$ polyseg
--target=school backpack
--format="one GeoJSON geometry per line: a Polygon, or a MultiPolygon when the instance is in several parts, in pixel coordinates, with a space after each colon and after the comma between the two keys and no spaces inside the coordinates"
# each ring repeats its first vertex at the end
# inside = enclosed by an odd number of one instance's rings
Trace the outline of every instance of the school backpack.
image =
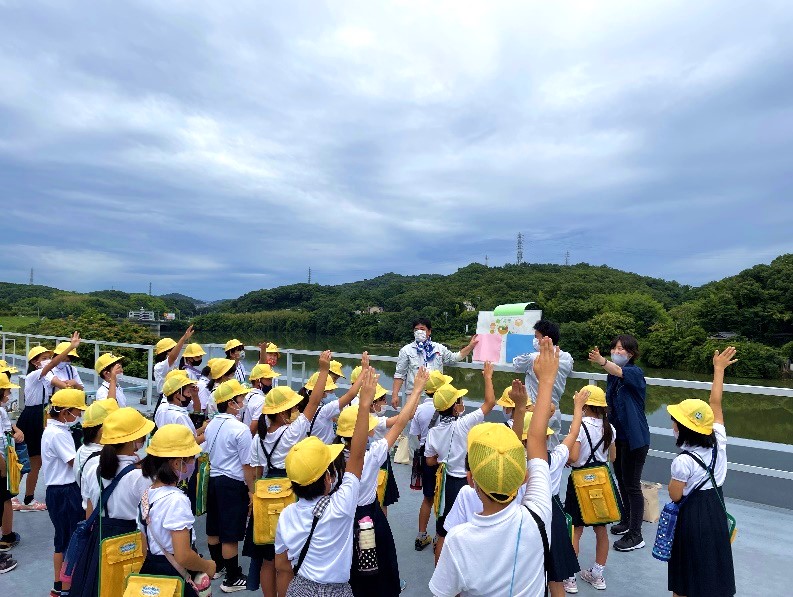
{"type": "Polygon", "coordinates": [[[591,453],[584,466],[572,469],[571,476],[580,508],[582,520],[586,525],[597,525],[621,521],[622,508],[617,489],[608,464],[596,460],[594,455],[603,442],[603,437],[593,446],[589,432],[586,425],[581,425],[584,430],[591,450],[591,453]]]}
{"type": "Polygon", "coordinates": [[[7,464],[7,489],[11,496],[15,496],[19,494],[20,485],[22,476],[23,464],[21,463],[14,445],[14,439],[9,432],[6,436],[5,460],[7,464]]]}
{"type": "MultiPolygon", "coordinates": [[[[283,477],[266,477],[256,481],[252,500],[253,518],[253,542],[258,545],[274,544],[278,520],[282,511],[290,504],[297,502],[290,479],[283,477]]],[[[265,448],[263,438],[259,438],[260,444],[268,465],[268,473],[273,470],[271,457],[282,438],[283,432],[274,443],[272,451],[268,452],[265,448]]]]}

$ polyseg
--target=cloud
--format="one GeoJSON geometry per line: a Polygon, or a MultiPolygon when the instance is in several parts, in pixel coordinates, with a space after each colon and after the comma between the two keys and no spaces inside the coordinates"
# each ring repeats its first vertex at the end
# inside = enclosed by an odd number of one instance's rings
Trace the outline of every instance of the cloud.
{"type": "Polygon", "coordinates": [[[254,288],[304,280],[310,266],[315,280],[331,284],[392,272],[447,272],[488,255],[491,265],[513,260],[516,232],[525,233],[529,261],[587,261],[699,284],[791,250],[789,198],[793,152],[792,8],[785,2],[769,2],[763,10],[717,2],[509,2],[413,1],[280,4],[268,12],[251,0],[228,5],[207,2],[69,3],[54,1],[0,4],[0,181],[9,228],[0,245],[9,262],[4,278],[24,282],[32,266],[40,283],[80,290],[109,287],[183,292],[209,299],[236,296],[254,288]]]}

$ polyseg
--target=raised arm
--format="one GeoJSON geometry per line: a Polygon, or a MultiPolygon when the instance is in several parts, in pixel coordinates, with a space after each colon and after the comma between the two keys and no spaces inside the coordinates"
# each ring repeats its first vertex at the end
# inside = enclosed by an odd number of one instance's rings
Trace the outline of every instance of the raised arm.
{"type": "Polygon", "coordinates": [[[389,448],[393,446],[399,436],[414,415],[425,386],[429,378],[429,374],[427,370],[421,367],[415,377],[413,389],[402,411],[397,415],[396,420],[384,437],[388,441],[389,448]]]}
{"type": "Polygon", "coordinates": [[[372,402],[374,397],[379,376],[374,374],[373,370],[370,368],[361,372],[360,377],[364,377],[363,383],[359,399],[359,411],[350,446],[350,456],[347,462],[346,471],[351,473],[360,479],[362,472],[364,457],[369,430],[369,419],[372,402]]]}
{"type": "Polygon", "coordinates": [[[258,364],[267,364],[266,355],[266,350],[268,343],[266,340],[258,344],[259,350],[259,359],[258,364]]]}
{"type": "Polygon", "coordinates": [[[517,379],[512,381],[512,388],[509,394],[515,405],[513,413],[513,429],[521,443],[523,440],[523,436],[525,416],[527,409],[528,396],[524,383],[517,379]]]}
{"type": "Polygon", "coordinates": [[[734,346],[728,346],[725,350],[720,353],[716,350],[713,357],[714,373],[709,402],[714,414],[714,423],[723,424],[724,420],[722,406],[724,375],[724,370],[738,360],[733,358],[737,352],[734,346]]]}
{"type": "MultiPolygon", "coordinates": [[[[574,407],[573,420],[570,427],[569,432],[562,443],[567,446],[569,453],[571,456],[579,434],[582,422],[582,414],[584,405],[591,393],[587,390],[582,389],[574,395],[574,407]]],[[[576,460],[571,458],[571,460],[576,460]]]]}
{"type": "MultiPolygon", "coordinates": [[[[61,353],[53,357],[48,364],[43,367],[39,375],[40,379],[41,379],[54,368],[68,357],[68,353],[76,349],[79,345],[81,340],[79,332],[75,331],[71,338],[69,348],[65,350],[61,353]]],[[[54,383],[56,379],[53,379],[53,385],[62,389],[68,387],[66,383],[58,384],[54,383]]]]}
{"type": "Polygon", "coordinates": [[[553,387],[559,365],[559,348],[555,347],[549,337],[545,337],[540,340],[540,355],[535,359],[534,370],[538,380],[538,389],[535,403],[535,407],[528,431],[528,444],[527,451],[530,459],[537,458],[545,460],[547,456],[546,433],[550,416],[550,407],[553,387]]]}
{"type": "Polygon", "coordinates": [[[303,413],[309,421],[313,420],[320,403],[324,395],[330,364],[332,357],[331,351],[327,350],[322,352],[319,358],[319,372],[317,382],[310,395],[308,404],[304,410],[303,413]]]}
{"type": "Polygon", "coordinates": [[[604,368],[607,373],[621,378],[623,376],[621,367],[601,355],[599,351],[599,347],[596,347],[588,353],[588,360],[604,368]]]}
{"type": "Polygon", "coordinates": [[[118,376],[121,373],[122,367],[119,363],[115,363],[111,369],[110,374],[110,378],[108,384],[108,393],[107,397],[110,398],[116,399],[117,389],[118,376]]]}
{"type": "Polygon", "coordinates": [[[194,329],[193,325],[190,325],[174,347],[169,351],[167,359],[170,368],[174,365],[178,359],[181,352],[185,344],[194,334],[194,329]]]}
{"type": "Polygon", "coordinates": [[[490,413],[496,404],[496,400],[492,380],[493,370],[493,366],[492,362],[488,361],[484,364],[483,372],[484,382],[485,380],[484,389],[484,401],[481,407],[480,407],[485,416],[490,413]]]}
{"type": "MultiPolygon", "coordinates": [[[[338,399],[339,405],[339,409],[341,410],[348,406],[359,392],[363,382],[362,376],[360,374],[354,383],[351,386],[349,390],[340,398],[338,399]]],[[[362,355],[361,366],[361,371],[363,372],[369,368],[369,357],[368,352],[364,351],[362,355]]]]}

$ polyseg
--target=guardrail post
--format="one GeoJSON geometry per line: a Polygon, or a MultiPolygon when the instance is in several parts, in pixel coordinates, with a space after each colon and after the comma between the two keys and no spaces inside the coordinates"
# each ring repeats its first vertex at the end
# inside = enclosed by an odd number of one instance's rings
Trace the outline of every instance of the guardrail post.
{"type": "MultiPolygon", "coordinates": [[[[94,343],[95,348],[94,353],[94,358],[95,364],[98,360],[100,355],[99,345],[98,341],[94,343]]],[[[99,375],[95,368],[93,373],[94,381],[94,387],[97,388],[99,387],[99,375]]]]}
{"type": "Polygon", "coordinates": [[[2,334],[2,357],[4,361],[6,358],[6,336],[4,332],[2,334]]]}
{"type": "Polygon", "coordinates": [[[150,408],[152,407],[152,397],[153,385],[152,381],[153,375],[153,354],[154,346],[147,348],[147,407],[150,408]]]}
{"type": "Polygon", "coordinates": [[[26,341],[25,354],[25,359],[29,353],[30,349],[30,333],[25,336],[26,341]]]}
{"type": "Polygon", "coordinates": [[[597,380],[593,379],[589,378],[591,379],[588,379],[588,385],[597,385],[597,380]]]}
{"type": "Polygon", "coordinates": [[[287,379],[287,384],[291,389],[292,385],[292,367],[293,357],[291,349],[287,349],[287,362],[286,366],[287,372],[286,371],[287,379]]]}

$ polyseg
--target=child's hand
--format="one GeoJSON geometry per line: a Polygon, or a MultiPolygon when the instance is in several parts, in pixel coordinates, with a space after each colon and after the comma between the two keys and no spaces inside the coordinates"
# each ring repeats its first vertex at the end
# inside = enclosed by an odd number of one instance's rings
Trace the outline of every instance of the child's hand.
{"type": "Polygon", "coordinates": [[[187,342],[193,335],[194,333],[194,326],[191,324],[187,329],[184,334],[183,336],[187,342]]]}
{"type": "Polygon", "coordinates": [[[361,363],[362,371],[367,369],[369,366],[369,355],[368,351],[363,351],[362,356],[361,363]]]}
{"type": "Polygon", "coordinates": [[[588,361],[595,363],[600,366],[603,366],[605,363],[605,358],[601,355],[599,351],[599,347],[596,347],[589,352],[588,357],[588,361]]]}
{"type": "Polygon", "coordinates": [[[520,380],[516,379],[512,383],[512,388],[509,395],[515,404],[515,408],[521,407],[525,407],[528,401],[528,394],[524,384],[520,380]]]}
{"type": "Polygon", "coordinates": [[[582,410],[586,402],[590,395],[590,391],[582,389],[577,392],[574,396],[574,406],[576,410],[582,410]]]}
{"type": "Polygon", "coordinates": [[[325,372],[329,371],[330,366],[330,362],[332,359],[332,355],[331,351],[327,350],[323,351],[319,357],[319,370],[325,372]]]}
{"type": "Polygon", "coordinates": [[[76,349],[79,345],[81,341],[81,339],[80,335],[78,331],[75,331],[71,337],[70,346],[71,349],[76,349]]]}
{"type": "Polygon", "coordinates": [[[259,347],[260,352],[266,352],[266,349],[269,343],[269,342],[265,340],[258,344],[258,349],[259,347]]]}
{"type": "Polygon", "coordinates": [[[534,371],[540,384],[544,383],[552,383],[555,381],[559,366],[559,348],[554,346],[549,337],[543,337],[540,341],[540,355],[534,360],[534,371]]]}
{"type": "Polygon", "coordinates": [[[16,443],[20,443],[24,442],[24,433],[16,427],[14,433],[13,438],[16,443]]]}
{"type": "Polygon", "coordinates": [[[422,366],[418,371],[414,379],[414,389],[417,388],[423,390],[429,378],[429,372],[422,366]]]}
{"type": "Polygon", "coordinates": [[[734,364],[739,359],[732,359],[736,354],[736,348],[732,346],[728,346],[725,350],[720,353],[717,349],[714,353],[713,362],[714,370],[720,370],[722,371],[730,365],[734,364]]]}
{"type": "Polygon", "coordinates": [[[488,380],[492,381],[493,370],[493,366],[492,362],[488,361],[484,363],[483,374],[483,375],[486,380],[488,380]]]}
{"type": "Polygon", "coordinates": [[[111,379],[115,379],[122,374],[123,370],[122,366],[120,363],[116,363],[112,368],[110,372],[111,379]]]}
{"type": "Polygon", "coordinates": [[[364,378],[359,396],[359,408],[363,408],[369,410],[373,401],[379,377],[372,368],[369,368],[360,375],[364,378]]]}

